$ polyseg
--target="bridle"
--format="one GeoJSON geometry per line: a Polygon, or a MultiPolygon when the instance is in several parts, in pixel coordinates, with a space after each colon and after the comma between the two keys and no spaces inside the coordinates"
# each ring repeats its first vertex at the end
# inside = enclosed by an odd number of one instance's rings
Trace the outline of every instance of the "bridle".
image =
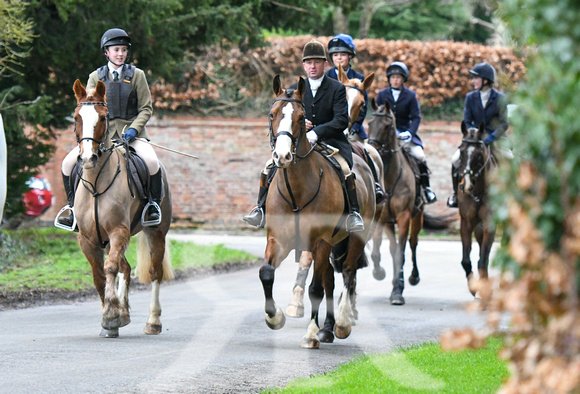
{"type": "MultiPolygon", "coordinates": [[[[488,166],[492,157],[489,146],[485,146],[484,142],[480,139],[476,139],[464,138],[462,140],[462,144],[464,143],[478,146],[482,144],[486,152],[486,157],[483,163],[480,168],[475,172],[467,162],[466,167],[460,174],[460,186],[461,190],[465,193],[465,189],[463,181],[465,178],[469,176],[472,184],[476,184],[483,172],[488,166]]],[[[484,195],[476,195],[472,193],[466,193],[472,197],[475,202],[479,205],[484,195]]]]}
{"type": "MultiPolygon", "coordinates": [[[[401,148],[400,146],[396,149],[388,149],[387,150],[386,143],[373,138],[369,138],[368,143],[376,147],[378,146],[377,150],[381,156],[386,155],[384,156],[389,157],[398,152],[401,148]]],[[[385,117],[391,117],[391,115],[386,112],[374,112],[373,111],[372,116],[385,117]]]]}
{"type": "Polygon", "coordinates": [[[88,105],[94,106],[99,105],[104,106],[107,110],[106,120],[107,122],[106,127],[106,131],[100,140],[90,137],[85,137],[79,138],[77,132],[76,127],[77,125],[75,120],[74,130],[76,138],[77,144],[80,144],[82,141],[87,140],[92,141],[98,144],[97,153],[99,157],[106,151],[105,144],[108,138],[109,132],[109,125],[108,108],[106,102],[94,101],[96,102],[90,101],[92,102],[82,102],[77,104],[77,107],[88,105]]]}
{"type": "MultiPolygon", "coordinates": [[[[357,90],[363,97],[364,98],[365,93],[363,90],[356,86],[348,84],[344,84],[345,88],[351,88],[357,90]]],[[[354,120],[349,120],[349,125],[348,127],[350,131],[350,129],[355,121],[356,121],[356,119],[354,120]]],[[[362,105],[366,105],[366,103],[362,105]]]]}
{"type": "MultiPolygon", "coordinates": [[[[306,132],[305,125],[305,120],[303,119],[300,126],[300,131],[297,137],[294,137],[292,133],[287,131],[281,131],[275,134],[273,129],[272,122],[272,116],[270,116],[269,123],[269,130],[271,151],[274,151],[276,143],[278,137],[283,135],[289,137],[292,143],[292,154],[294,158],[294,164],[298,163],[298,160],[306,158],[313,150],[314,146],[310,148],[310,149],[304,156],[298,155],[297,150],[300,142],[306,132]]],[[[288,97],[281,97],[274,100],[273,105],[278,101],[299,103],[302,107],[304,111],[304,105],[302,101],[294,98],[288,97]]],[[[290,95],[293,93],[287,91],[286,95],[290,95]]]]}

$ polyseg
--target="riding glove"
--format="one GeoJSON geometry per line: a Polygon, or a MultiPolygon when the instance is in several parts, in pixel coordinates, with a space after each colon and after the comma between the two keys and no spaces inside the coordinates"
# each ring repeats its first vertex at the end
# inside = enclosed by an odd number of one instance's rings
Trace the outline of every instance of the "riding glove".
{"type": "Polygon", "coordinates": [[[489,146],[493,141],[494,143],[495,137],[494,133],[491,133],[486,139],[485,137],[484,144],[487,146],[489,146]]]}
{"type": "Polygon", "coordinates": [[[306,136],[310,144],[313,145],[317,143],[318,137],[315,131],[313,130],[311,130],[306,133],[306,136]]]}
{"type": "Polygon", "coordinates": [[[138,132],[137,131],[135,128],[130,128],[126,130],[122,137],[123,139],[128,141],[129,142],[130,142],[136,137],[138,132]]]}
{"type": "Polygon", "coordinates": [[[399,139],[405,142],[407,142],[411,141],[412,137],[412,135],[408,130],[406,131],[400,132],[398,136],[399,139]]]}

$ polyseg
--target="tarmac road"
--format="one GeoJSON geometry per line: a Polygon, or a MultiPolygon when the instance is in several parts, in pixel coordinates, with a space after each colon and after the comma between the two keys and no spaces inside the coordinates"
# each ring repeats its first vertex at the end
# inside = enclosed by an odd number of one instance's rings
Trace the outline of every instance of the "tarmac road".
{"type": "MultiPolygon", "coordinates": [[[[406,345],[436,340],[447,328],[483,327],[485,315],[467,313],[464,306],[475,301],[468,291],[461,264],[461,243],[456,241],[419,240],[418,258],[421,281],[416,287],[405,284],[406,306],[391,306],[388,299],[391,289],[392,271],[387,240],[382,244],[383,264],[387,272],[387,278],[380,282],[373,279],[371,267],[359,271],[357,293],[359,319],[349,338],[322,345],[318,350],[299,349],[300,339],[306,333],[308,318],[296,319],[288,318],[283,329],[273,332],[264,323],[264,295],[258,276],[258,267],[174,284],[162,285],[161,293],[163,332],[157,336],[146,336],[142,331],[146,321],[150,292],[131,293],[132,323],[121,329],[118,339],[99,338],[101,313],[99,300],[70,305],[48,306],[0,312],[0,393],[237,393],[256,392],[269,387],[282,387],[291,379],[325,372],[361,354],[389,352],[406,345]]],[[[192,240],[201,244],[223,243],[227,246],[263,256],[265,236],[243,236],[196,234],[183,235],[172,233],[172,238],[192,240]]],[[[278,305],[284,310],[290,298],[297,267],[291,254],[276,272],[274,295],[278,305]]],[[[384,371],[410,388],[431,387],[444,388],[444,384],[429,376],[411,381],[384,371]]],[[[410,252],[408,252],[405,277],[410,273],[410,252]]],[[[478,249],[475,245],[471,260],[476,264],[478,249]]],[[[306,299],[305,314],[310,314],[310,303],[306,299]]],[[[337,279],[337,289],[341,288],[342,279],[337,279]]]]}

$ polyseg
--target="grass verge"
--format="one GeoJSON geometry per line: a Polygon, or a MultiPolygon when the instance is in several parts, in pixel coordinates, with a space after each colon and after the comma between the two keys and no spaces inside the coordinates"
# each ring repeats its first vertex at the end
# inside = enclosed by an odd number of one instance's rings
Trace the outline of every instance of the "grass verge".
{"type": "MultiPolygon", "coordinates": [[[[81,251],[75,234],[52,228],[13,231],[0,231],[0,293],[33,289],[43,290],[52,289],[71,290],[75,291],[93,288],[92,272],[89,265],[81,251]]],[[[235,262],[256,262],[256,257],[247,253],[226,248],[222,244],[211,246],[198,245],[192,242],[178,242],[171,239],[170,246],[172,266],[177,271],[195,268],[208,267],[235,262]]],[[[136,259],[136,239],[133,239],[126,255],[134,270],[136,259]]]]}
{"type": "Polygon", "coordinates": [[[485,348],[458,352],[443,352],[437,343],[415,346],[403,349],[387,354],[362,356],[326,374],[310,378],[297,379],[291,382],[283,389],[275,389],[264,391],[263,393],[421,393],[495,393],[509,374],[506,362],[499,360],[498,355],[501,344],[500,338],[490,338],[485,348]]]}

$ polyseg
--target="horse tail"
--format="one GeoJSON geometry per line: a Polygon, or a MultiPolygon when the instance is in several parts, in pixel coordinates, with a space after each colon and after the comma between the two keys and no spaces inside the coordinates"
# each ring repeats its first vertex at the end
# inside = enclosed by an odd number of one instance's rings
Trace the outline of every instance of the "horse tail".
{"type": "Polygon", "coordinates": [[[423,216],[423,228],[429,230],[442,230],[450,228],[453,223],[459,220],[459,216],[457,212],[441,215],[432,215],[424,211],[423,216]]]}
{"type": "MultiPolygon", "coordinates": [[[[151,271],[153,262],[151,258],[151,246],[148,237],[142,232],[140,232],[137,237],[137,265],[135,271],[140,282],[145,284],[151,282],[151,271]]],[[[162,281],[172,280],[175,276],[171,263],[169,243],[166,242],[162,265],[163,276],[162,281]]]]}

